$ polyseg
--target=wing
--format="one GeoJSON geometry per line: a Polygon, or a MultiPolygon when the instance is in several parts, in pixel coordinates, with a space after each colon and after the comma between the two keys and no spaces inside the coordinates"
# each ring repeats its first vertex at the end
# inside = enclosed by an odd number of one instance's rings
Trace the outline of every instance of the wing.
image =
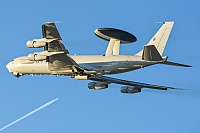
{"type": "Polygon", "coordinates": [[[34,56],[46,56],[49,63],[49,68],[52,72],[54,74],[60,74],[64,73],[68,70],[72,70],[74,73],[78,73],[80,75],[84,70],[73,60],[69,54],[68,50],[64,47],[64,45],[61,40],[63,39],[61,37],[54,22],[47,22],[42,25],[42,32],[43,38],[41,39],[35,39],[27,42],[27,46],[31,48],[37,48],[44,47],[44,51],[42,52],[40,52],[34,53],[34,56]]]}
{"type": "Polygon", "coordinates": [[[79,66],[71,57],[69,54],[63,53],[57,53],[59,54],[54,54],[50,56],[49,57],[49,69],[52,71],[54,71],[54,74],[60,74],[60,70],[64,72],[65,74],[65,70],[72,70],[73,73],[74,71],[74,75],[83,75],[84,69],[79,66]]]}
{"type": "Polygon", "coordinates": [[[43,24],[42,27],[42,32],[43,38],[51,39],[55,39],[62,40],[62,39],[58,31],[54,22],[47,22],[43,24]]]}
{"type": "Polygon", "coordinates": [[[96,77],[91,77],[88,79],[95,81],[102,82],[104,84],[110,84],[112,83],[125,85],[134,87],[142,89],[141,88],[159,89],[158,90],[176,89],[178,89],[178,88],[163,86],[156,85],[144,83],[137,82],[125,80],[114,78],[103,76],[98,76],[96,77]]]}
{"type": "Polygon", "coordinates": [[[42,27],[42,31],[43,39],[47,44],[44,50],[48,51],[49,52],[64,52],[68,54],[69,53],[67,49],[66,49],[61,41],[62,39],[60,35],[54,22],[47,22],[43,24],[42,27]]]}
{"type": "MultiPolygon", "coordinates": [[[[43,55],[48,56],[49,68],[52,72],[54,74],[66,74],[66,71],[71,70],[74,74],[75,75],[82,75],[90,73],[98,73],[95,71],[89,71],[85,70],[81,67],[73,60],[69,54],[68,50],[66,49],[61,41],[62,39],[60,35],[54,22],[47,22],[42,25],[42,32],[43,38],[39,40],[42,41],[44,41],[46,44],[44,48],[44,52],[36,53],[39,55],[43,55]]],[[[71,74],[70,76],[72,76],[71,74]]]]}

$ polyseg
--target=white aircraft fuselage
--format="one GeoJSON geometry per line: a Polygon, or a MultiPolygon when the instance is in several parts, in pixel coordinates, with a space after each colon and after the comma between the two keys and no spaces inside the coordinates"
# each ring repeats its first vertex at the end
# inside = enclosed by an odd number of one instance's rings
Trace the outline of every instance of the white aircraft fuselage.
{"type": "MultiPolygon", "coordinates": [[[[98,74],[101,75],[116,74],[131,71],[137,69],[142,68],[145,66],[156,64],[156,62],[154,61],[149,61],[141,60],[141,56],[123,55],[110,56],[96,55],[74,55],[72,56],[71,56],[76,63],[83,68],[93,70],[97,70],[102,73],[98,74]]],[[[15,59],[7,64],[6,66],[9,71],[10,72],[14,74],[27,75],[25,74],[41,75],[45,74],[50,75],[54,74],[59,75],[72,75],[73,73],[71,69],[65,70],[64,69],[56,72],[50,70],[49,68],[49,64],[50,63],[45,60],[41,61],[32,61],[28,60],[28,56],[23,56],[15,59]]]]}

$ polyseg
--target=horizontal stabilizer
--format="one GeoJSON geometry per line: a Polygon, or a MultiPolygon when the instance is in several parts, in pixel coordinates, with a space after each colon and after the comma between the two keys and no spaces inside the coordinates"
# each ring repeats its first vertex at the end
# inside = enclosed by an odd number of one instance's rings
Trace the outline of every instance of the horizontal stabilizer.
{"type": "Polygon", "coordinates": [[[160,64],[171,65],[175,66],[188,67],[192,67],[192,66],[178,63],[166,61],[165,62],[161,62],[160,64]]]}
{"type": "Polygon", "coordinates": [[[163,60],[161,56],[155,46],[156,45],[148,45],[144,46],[142,58],[143,60],[152,61],[159,61],[163,60]]]}

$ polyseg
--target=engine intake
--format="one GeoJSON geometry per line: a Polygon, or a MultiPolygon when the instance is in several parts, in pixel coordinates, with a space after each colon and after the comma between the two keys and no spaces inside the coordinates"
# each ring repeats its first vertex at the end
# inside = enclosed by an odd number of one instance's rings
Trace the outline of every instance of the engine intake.
{"type": "Polygon", "coordinates": [[[107,84],[100,82],[92,82],[88,83],[88,88],[91,89],[99,90],[103,89],[108,88],[108,84],[107,84]]]}
{"type": "Polygon", "coordinates": [[[45,47],[46,46],[46,42],[42,41],[30,40],[29,41],[28,40],[26,44],[28,48],[38,48],[45,47]]]}
{"type": "Polygon", "coordinates": [[[33,61],[40,61],[48,59],[46,58],[48,57],[44,55],[30,54],[28,56],[28,60],[33,61]]]}
{"type": "Polygon", "coordinates": [[[122,86],[121,89],[121,93],[129,93],[130,94],[137,93],[141,92],[141,88],[143,87],[135,86],[122,86]]]}

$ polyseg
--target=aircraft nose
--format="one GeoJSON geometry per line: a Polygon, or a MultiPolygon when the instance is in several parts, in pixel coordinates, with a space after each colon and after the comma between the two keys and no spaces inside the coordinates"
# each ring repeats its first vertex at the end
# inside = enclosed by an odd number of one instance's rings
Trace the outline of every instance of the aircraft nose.
{"type": "Polygon", "coordinates": [[[6,66],[6,67],[9,71],[10,72],[11,72],[12,64],[12,62],[9,62],[6,66]]]}
{"type": "Polygon", "coordinates": [[[7,69],[11,68],[10,67],[10,61],[6,66],[7,69]]]}

